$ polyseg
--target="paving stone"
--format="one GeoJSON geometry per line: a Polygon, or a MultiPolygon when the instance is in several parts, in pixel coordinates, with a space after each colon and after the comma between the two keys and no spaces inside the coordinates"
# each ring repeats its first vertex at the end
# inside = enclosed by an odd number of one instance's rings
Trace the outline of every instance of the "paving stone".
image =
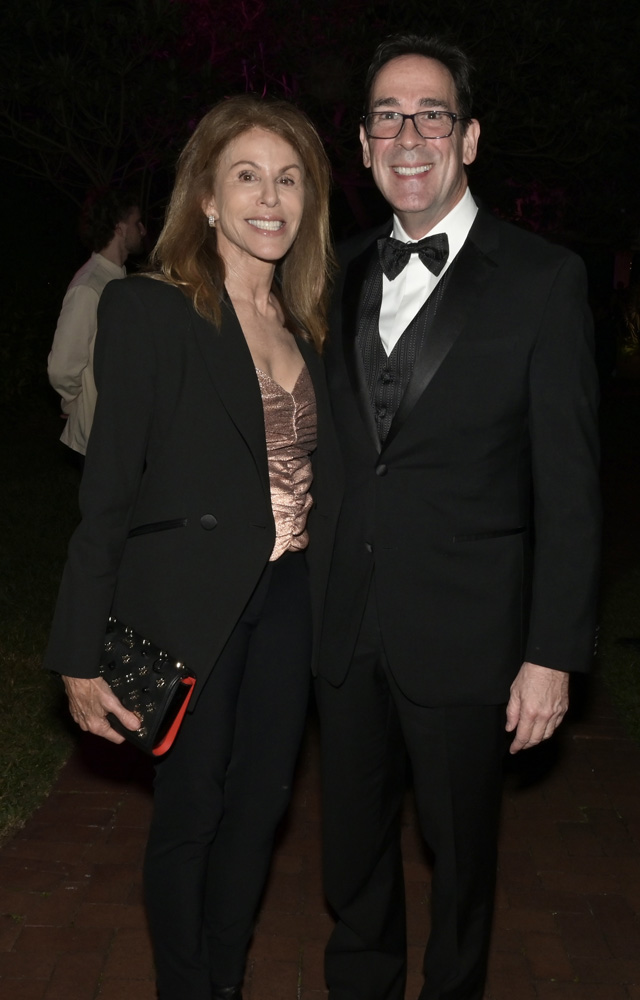
{"type": "Polygon", "coordinates": [[[558,934],[543,934],[534,932],[523,934],[523,947],[534,979],[552,979],[565,981],[574,979],[575,974],[573,966],[567,954],[565,943],[562,937],[558,934]]]}
{"type": "Polygon", "coordinates": [[[552,912],[539,909],[528,909],[524,907],[515,907],[496,908],[494,924],[496,928],[503,928],[508,930],[544,933],[554,933],[556,929],[556,918],[552,912]]]}
{"type": "Polygon", "coordinates": [[[614,986],[610,985],[604,986],[580,983],[538,983],[536,987],[539,1000],[628,1000],[629,996],[624,986],[614,986]]]}
{"type": "Polygon", "coordinates": [[[523,954],[503,953],[492,953],[492,958],[489,969],[487,988],[488,996],[493,1000],[536,1000],[535,988],[532,981],[530,969],[523,954]]]}
{"type": "MultiPolygon", "coordinates": [[[[59,885],[61,879],[66,879],[71,882],[84,883],[93,874],[93,866],[85,864],[71,864],[59,862],[46,861],[42,858],[26,860],[8,852],[0,855],[0,885],[7,889],[15,889],[21,891],[50,892],[59,885]]],[[[40,854],[44,849],[40,844],[40,854]]]]}
{"type": "Polygon", "coordinates": [[[24,860],[35,861],[42,861],[44,870],[52,871],[55,866],[83,864],[84,857],[79,857],[79,847],[77,843],[71,843],[62,839],[58,830],[58,836],[48,840],[44,837],[40,839],[32,839],[25,836],[22,829],[2,851],[7,850],[17,863],[24,860]]]}
{"type": "Polygon", "coordinates": [[[23,923],[23,919],[19,916],[8,913],[0,913],[0,953],[13,950],[16,941],[22,931],[23,923]]]}
{"type": "MultiPolygon", "coordinates": [[[[538,873],[539,881],[542,887],[557,890],[568,893],[579,893],[584,892],[585,880],[585,873],[576,869],[564,870],[551,869],[547,870],[542,869],[538,873]]],[[[620,888],[620,880],[617,875],[601,874],[597,861],[601,859],[589,859],[594,861],[592,872],[589,876],[589,882],[594,892],[601,893],[617,892],[620,888]]]]}
{"type": "Polygon", "coordinates": [[[606,941],[601,927],[593,913],[570,913],[564,912],[557,914],[556,919],[568,956],[589,956],[593,959],[609,960],[613,955],[606,941]]]}
{"type": "Polygon", "coordinates": [[[25,912],[25,926],[64,926],[73,924],[83,899],[83,894],[76,884],[63,882],[60,886],[51,892],[30,894],[30,902],[25,912]]]}
{"type": "Polygon", "coordinates": [[[277,871],[271,877],[264,894],[263,905],[265,909],[281,910],[290,913],[301,913],[303,908],[303,896],[302,881],[299,874],[288,875],[277,871]]]}
{"type": "Polygon", "coordinates": [[[321,990],[325,989],[324,971],[324,942],[309,942],[302,945],[300,953],[300,960],[301,984],[304,989],[321,990]]]}
{"type": "Polygon", "coordinates": [[[157,994],[155,983],[151,981],[124,979],[113,979],[105,978],[102,982],[99,994],[99,1000],[157,1000],[157,994]]]}
{"type": "Polygon", "coordinates": [[[604,961],[591,957],[577,956],[573,958],[573,964],[578,979],[586,983],[615,985],[622,984],[636,984],[640,982],[640,955],[635,959],[629,960],[625,959],[613,958],[604,961]]]}
{"type": "Polygon", "coordinates": [[[251,1000],[282,1000],[289,997],[293,1000],[297,995],[299,975],[299,967],[297,959],[289,962],[280,962],[267,958],[256,960],[252,968],[251,987],[251,1000]]]}
{"type": "Polygon", "coordinates": [[[36,955],[40,953],[49,951],[55,954],[62,952],[106,951],[111,940],[112,932],[103,928],[88,928],[73,926],[61,927],[24,927],[15,945],[15,951],[36,955]]]}
{"type": "Polygon", "coordinates": [[[111,979],[154,980],[154,967],[151,943],[146,935],[139,938],[139,948],[112,946],[104,963],[104,976],[111,979]]]}
{"type": "Polygon", "coordinates": [[[303,870],[303,866],[302,857],[298,854],[291,854],[280,851],[274,858],[271,871],[288,875],[293,875],[300,874],[303,870]]]}
{"type": "Polygon", "coordinates": [[[57,960],[57,954],[51,947],[48,951],[44,949],[34,952],[22,950],[0,953],[0,980],[5,978],[14,979],[28,978],[48,981],[54,972],[57,960]]]}
{"type": "Polygon", "coordinates": [[[78,914],[78,923],[85,928],[139,928],[146,927],[146,918],[142,902],[136,905],[129,905],[105,903],[98,904],[88,903],[82,905],[78,914]]]}
{"type": "Polygon", "coordinates": [[[139,866],[131,865],[103,864],[95,866],[92,876],[88,879],[83,895],[83,901],[87,903],[129,903],[133,893],[140,901],[142,897],[142,874],[139,866]]]}
{"type": "Polygon", "coordinates": [[[637,959],[640,967],[640,920],[637,914],[622,895],[604,895],[588,895],[588,899],[596,920],[599,924],[613,956],[619,958],[632,960],[637,959]]]}
{"type": "Polygon", "coordinates": [[[125,844],[119,843],[98,843],[88,844],[83,853],[84,859],[92,864],[115,864],[122,863],[126,865],[136,865],[141,866],[144,858],[144,843],[130,842],[125,844]]]}
{"type": "Polygon", "coordinates": [[[104,963],[104,955],[99,952],[88,952],[62,956],[59,960],[49,982],[49,986],[45,995],[45,1000],[72,1000],[84,998],[91,1000],[96,996],[104,963]]]}
{"type": "Polygon", "coordinates": [[[46,991],[48,987],[47,981],[31,979],[25,980],[4,980],[0,979],[0,1000],[43,1000],[46,991]]]}
{"type": "Polygon", "coordinates": [[[563,822],[558,824],[559,831],[565,843],[570,856],[598,856],[604,853],[602,846],[593,828],[584,820],[580,823],[569,823],[563,822]]]}
{"type": "Polygon", "coordinates": [[[540,884],[537,871],[537,867],[529,851],[510,851],[505,849],[500,853],[499,864],[500,876],[506,883],[510,890],[516,890],[520,887],[531,887],[538,888],[540,884]]]}

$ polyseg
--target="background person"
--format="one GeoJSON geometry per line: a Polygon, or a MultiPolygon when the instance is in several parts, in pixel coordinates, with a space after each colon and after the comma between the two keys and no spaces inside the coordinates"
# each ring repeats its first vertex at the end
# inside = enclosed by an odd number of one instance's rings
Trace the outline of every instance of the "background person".
{"type": "Polygon", "coordinates": [[[120,742],[104,716],[111,711],[130,729],[138,725],[97,675],[106,617],[111,613],[185,662],[197,674],[195,710],[186,717],[173,748],[156,765],[153,815],[145,865],[145,891],[161,1000],[238,1000],[256,910],[267,874],[274,833],[289,799],[293,770],[305,720],[310,672],[311,609],[307,565],[307,518],[313,501],[308,557],[314,593],[324,589],[337,506],[336,449],[320,354],[325,334],[325,288],[330,259],[328,215],[329,166],[319,138],[307,118],[290,104],[244,96],[223,101],[203,118],[182,153],[165,225],[152,256],[157,273],[111,284],[102,297],[95,361],[98,405],[80,493],[83,520],[72,538],[45,665],[64,675],[72,714],[82,728],[120,742]]]}
{"type": "Polygon", "coordinates": [[[92,195],[84,204],[79,233],[83,241],[92,251],[91,256],[75,274],[65,294],[47,365],[49,382],[62,399],[62,410],[67,419],[60,440],[74,452],[84,457],[95,409],[96,390],[93,372],[93,354],[97,325],[98,302],[107,282],[126,276],[125,262],[130,254],[141,254],[146,231],[135,196],[112,190],[92,195]]]}
{"type": "Polygon", "coordinates": [[[584,267],[574,254],[497,220],[474,204],[464,170],[475,158],[480,128],[472,113],[468,60],[461,51],[436,39],[397,35],[380,46],[368,71],[366,112],[360,131],[365,164],[394,213],[392,221],[351,241],[343,249],[327,363],[329,388],[347,475],[324,614],[317,687],[322,736],[326,892],[338,919],[325,956],[330,1000],[403,1000],[406,974],[405,906],[399,823],[408,754],[422,835],[433,852],[432,918],[421,1000],[482,1000],[492,914],[505,723],[513,753],[551,736],[567,709],[569,671],[585,671],[592,657],[599,539],[597,388],[584,267]]]}

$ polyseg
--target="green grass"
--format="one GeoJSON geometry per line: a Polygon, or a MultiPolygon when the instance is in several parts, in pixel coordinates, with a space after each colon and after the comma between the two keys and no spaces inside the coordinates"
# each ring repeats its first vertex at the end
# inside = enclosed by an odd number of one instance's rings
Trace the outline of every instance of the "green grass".
{"type": "Polygon", "coordinates": [[[605,396],[601,409],[603,452],[603,492],[605,517],[601,625],[597,662],[597,666],[623,723],[629,734],[640,743],[640,647],[624,643],[625,639],[640,639],[640,383],[618,381],[605,396]]]}
{"type": "MultiPolygon", "coordinates": [[[[75,744],[59,679],[41,669],[41,662],[69,536],[76,522],[78,474],[66,465],[57,438],[61,424],[54,407],[36,403],[27,414],[19,407],[3,414],[4,431],[0,451],[3,485],[0,494],[0,511],[3,535],[0,557],[0,731],[2,751],[0,774],[0,842],[14,829],[24,823],[49,790],[58,771],[75,744]]],[[[40,399],[47,400],[47,388],[43,385],[40,399]]]]}
{"type": "Polygon", "coordinates": [[[640,566],[636,566],[607,587],[603,604],[598,656],[598,664],[614,704],[626,729],[631,737],[640,743],[640,566]],[[625,643],[627,639],[638,640],[630,644],[625,643]]]}

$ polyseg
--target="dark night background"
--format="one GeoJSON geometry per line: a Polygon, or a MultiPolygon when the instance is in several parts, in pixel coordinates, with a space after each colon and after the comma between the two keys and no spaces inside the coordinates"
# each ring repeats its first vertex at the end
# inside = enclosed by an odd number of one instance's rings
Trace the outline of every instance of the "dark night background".
{"type": "Polygon", "coordinates": [[[476,112],[482,126],[479,159],[471,168],[471,188],[497,214],[578,250],[588,265],[593,300],[608,309],[614,286],[614,267],[622,252],[631,260],[640,240],[640,188],[637,165],[640,142],[640,6],[630,0],[406,0],[401,4],[354,0],[83,0],[4,0],[0,20],[0,42],[4,71],[0,80],[0,171],[5,242],[5,306],[0,324],[0,385],[6,402],[31,389],[33,359],[42,373],[64,289],[86,254],[75,236],[79,204],[91,188],[126,182],[138,189],[151,236],[157,235],[178,152],[202,113],[221,96],[248,90],[291,98],[310,114],[325,141],[334,168],[333,227],[337,239],[378,220],[386,211],[361,164],[357,130],[364,72],[377,42],[394,30],[441,33],[470,52],[476,67],[476,112]]]}

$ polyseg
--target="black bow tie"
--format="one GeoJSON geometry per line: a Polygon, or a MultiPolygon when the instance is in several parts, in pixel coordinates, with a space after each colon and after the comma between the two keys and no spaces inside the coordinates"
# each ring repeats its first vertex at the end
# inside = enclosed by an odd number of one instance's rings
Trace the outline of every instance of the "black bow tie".
{"type": "Polygon", "coordinates": [[[391,237],[383,237],[377,241],[380,262],[383,272],[390,281],[396,278],[406,266],[412,253],[418,253],[423,264],[435,275],[439,275],[448,259],[449,250],[448,237],[444,232],[432,236],[428,236],[415,243],[406,243],[391,237]]]}

